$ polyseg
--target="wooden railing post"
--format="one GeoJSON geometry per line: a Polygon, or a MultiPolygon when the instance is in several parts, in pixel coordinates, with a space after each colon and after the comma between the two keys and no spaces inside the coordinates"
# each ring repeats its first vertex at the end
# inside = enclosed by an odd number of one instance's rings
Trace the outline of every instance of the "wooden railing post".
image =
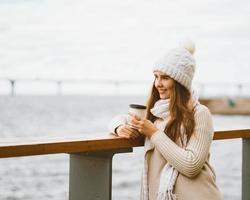
{"type": "Polygon", "coordinates": [[[69,192],[69,200],[111,200],[112,196],[112,159],[114,154],[119,153],[132,152],[132,148],[127,148],[125,149],[115,150],[109,151],[105,151],[86,153],[70,154],[69,192]]]}
{"type": "Polygon", "coordinates": [[[242,200],[249,200],[250,198],[250,188],[249,190],[250,182],[250,139],[248,138],[243,138],[242,141],[243,141],[242,148],[242,200]]]}

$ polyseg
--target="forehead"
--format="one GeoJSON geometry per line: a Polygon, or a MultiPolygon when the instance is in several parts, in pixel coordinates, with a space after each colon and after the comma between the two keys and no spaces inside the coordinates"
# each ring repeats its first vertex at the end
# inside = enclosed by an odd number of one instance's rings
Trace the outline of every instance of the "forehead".
{"type": "Polygon", "coordinates": [[[156,75],[163,76],[169,76],[167,74],[157,70],[153,72],[155,76],[156,75]]]}

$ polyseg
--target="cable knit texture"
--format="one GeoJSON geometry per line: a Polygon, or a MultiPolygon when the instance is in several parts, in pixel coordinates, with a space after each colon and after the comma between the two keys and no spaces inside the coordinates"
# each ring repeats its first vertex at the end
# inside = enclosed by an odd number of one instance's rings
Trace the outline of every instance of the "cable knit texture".
{"type": "Polygon", "coordinates": [[[192,81],[194,76],[195,70],[195,66],[196,66],[194,57],[193,55],[195,50],[195,46],[193,42],[190,40],[186,40],[188,41],[183,42],[179,47],[171,50],[163,57],[156,62],[153,66],[153,71],[157,70],[162,72],[168,75],[175,80],[180,83],[184,86],[189,90],[191,89],[192,85],[192,81]]]}
{"type": "Polygon", "coordinates": [[[151,141],[160,152],[164,158],[180,172],[187,176],[191,178],[197,175],[200,171],[203,166],[208,155],[213,136],[213,132],[211,119],[208,110],[203,107],[196,114],[196,122],[197,124],[195,128],[194,134],[191,138],[185,150],[176,144],[161,130],[157,131],[151,138],[151,141]]]}
{"type": "MultiPolygon", "coordinates": [[[[178,200],[221,200],[222,198],[215,182],[215,173],[209,163],[209,151],[213,136],[213,129],[211,115],[208,109],[202,105],[197,105],[195,112],[195,122],[196,124],[194,132],[189,141],[185,150],[180,147],[170,139],[168,137],[163,131],[168,120],[158,119],[155,121],[155,125],[159,130],[152,136],[150,140],[146,137],[145,142],[145,154],[144,165],[141,184],[141,200],[155,200],[158,192],[160,175],[167,162],[168,162],[179,172],[173,193],[176,194],[178,200]]],[[[116,117],[110,122],[109,129],[112,133],[117,125],[126,123],[126,115],[116,117]]]]}

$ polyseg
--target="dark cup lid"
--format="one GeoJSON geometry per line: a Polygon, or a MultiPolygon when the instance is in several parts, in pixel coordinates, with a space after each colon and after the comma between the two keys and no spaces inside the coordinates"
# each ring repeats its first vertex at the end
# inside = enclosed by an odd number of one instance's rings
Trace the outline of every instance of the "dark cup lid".
{"type": "Polygon", "coordinates": [[[141,109],[146,109],[147,107],[143,105],[135,104],[130,104],[129,106],[130,108],[141,109]]]}

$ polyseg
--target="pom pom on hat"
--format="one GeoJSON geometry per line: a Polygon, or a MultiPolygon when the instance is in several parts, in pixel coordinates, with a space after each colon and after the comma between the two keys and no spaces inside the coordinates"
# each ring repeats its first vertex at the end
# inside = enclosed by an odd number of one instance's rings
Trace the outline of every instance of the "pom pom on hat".
{"type": "Polygon", "coordinates": [[[180,47],[185,48],[187,50],[193,55],[195,51],[195,46],[194,42],[190,39],[186,39],[181,42],[180,43],[180,47]]]}

